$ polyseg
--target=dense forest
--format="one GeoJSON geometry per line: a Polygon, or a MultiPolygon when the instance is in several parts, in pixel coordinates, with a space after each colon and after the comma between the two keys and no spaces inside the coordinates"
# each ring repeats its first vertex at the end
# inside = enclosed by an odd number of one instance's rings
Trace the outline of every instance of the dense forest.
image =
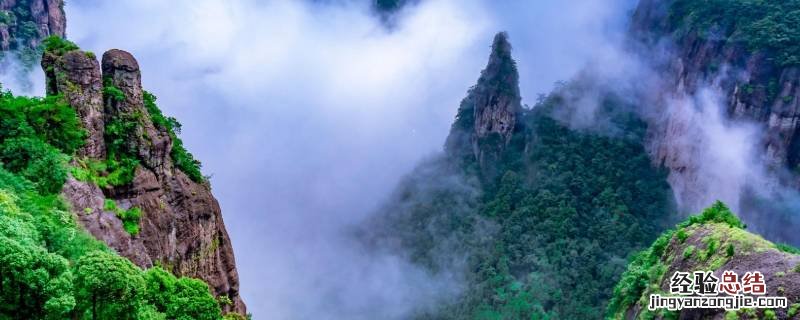
{"type": "Polygon", "coordinates": [[[709,38],[718,38],[730,42],[741,42],[754,52],[768,53],[770,59],[780,66],[795,66],[800,64],[800,1],[790,0],[744,1],[736,0],[713,0],[709,1],[677,0],[670,5],[669,19],[675,32],[680,34],[695,31],[702,31],[701,36],[709,38]]]}
{"type": "MultiPolygon", "coordinates": [[[[604,115],[619,134],[610,134],[604,130],[572,130],[558,117],[569,109],[569,98],[579,87],[574,84],[563,84],[550,95],[542,98],[533,108],[521,110],[511,139],[504,148],[501,137],[491,135],[476,143],[481,151],[495,155],[476,158],[470,150],[449,150],[446,155],[424,163],[405,179],[373,228],[380,230],[373,240],[394,247],[415,262],[439,272],[456,267],[459,256],[465,257],[466,294],[453,304],[445,306],[433,314],[420,314],[418,318],[475,319],[589,319],[603,313],[613,287],[632,253],[645,247],[674,220],[669,219],[672,209],[665,171],[652,166],[643,145],[644,124],[629,113],[616,111],[622,102],[609,95],[604,104],[604,115]]],[[[514,61],[508,55],[500,61],[497,75],[486,71],[460,109],[450,136],[472,132],[475,121],[473,106],[475,92],[490,92],[490,96],[518,94],[517,82],[502,79],[517,79],[514,61]]]]}
{"type": "MultiPolygon", "coordinates": [[[[466,289],[459,299],[432,312],[420,311],[419,319],[590,319],[605,316],[620,317],[626,310],[665,266],[656,262],[665,244],[677,231],[657,236],[680,220],[667,179],[667,169],[655,166],[645,150],[648,126],[634,111],[642,107],[602,89],[598,108],[589,127],[573,128],[569,119],[581,109],[580,97],[602,86],[584,78],[560,84],[549,95],[540,97],[533,107],[513,106],[520,99],[516,66],[508,51],[495,42],[489,64],[460,106],[442,156],[424,162],[405,178],[382,211],[382,216],[369,224],[374,231],[370,243],[392,248],[435,273],[455,269],[462,270],[466,289]],[[512,101],[507,109],[496,110],[506,101],[512,101]]],[[[679,38],[691,32],[746,47],[751,53],[766,54],[777,67],[797,65],[797,1],[674,1],[665,6],[670,24],[665,32],[679,38]]],[[[721,203],[679,225],[679,232],[694,224],[723,221],[741,229],[745,226],[721,203]]],[[[778,245],[781,250],[792,251],[793,247],[778,245]]],[[[661,313],[667,317],[677,314],[661,313]]]]}

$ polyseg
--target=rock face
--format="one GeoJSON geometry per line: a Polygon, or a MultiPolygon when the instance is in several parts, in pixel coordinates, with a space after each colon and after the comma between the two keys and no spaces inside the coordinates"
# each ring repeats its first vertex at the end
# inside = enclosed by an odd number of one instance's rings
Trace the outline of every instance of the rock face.
{"type": "Polygon", "coordinates": [[[224,224],[219,204],[212,195],[208,184],[195,182],[173,164],[170,154],[173,144],[170,134],[163,128],[156,128],[144,104],[140,70],[137,61],[130,53],[115,49],[104,53],[102,60],[102,69],[94,56],[79,50],[72,50],[61,55],[46,52],[42,64],[48,79],[48,94],[62,94],[77,111],[88,132],[87,145],[78,154],[88,160],[104,160],[108,155],[104,136],[105,126],[115,119],[134,119],[136,127],[131,141],[125,141],[139,161],[133,181],[126,185],[101,188],[91,183],[69,178],[62,192],[71,205],[81,224],[93,235],[144,269],[158,264],[178,275],[199,278],[207,282],[215,295],[228,297],[232,302],[223,311],[246,314],[246,307],[239,295],[239,282],[231,243],[224,224]],[[121,209],[140,208],[142,213],[139,234],[131,235],[123,227],[123,223],[107,205],[110,200],[121,209]],[[123,98],[103,97],[104,80],[107,87],[113,86],[123,93],[123,98]]]}
{"type": "MultiPolygon", "coordinates": [[[[644,49],[650,57],[662,57],[654,63],[663,83],[662,98],[677,100],[696,95],[701,91],[709,88],[720,94],[719,102],[724,104],[723,111],[725,118],[739,123],[750,123],[765,133],[759,142],[764,150],[757,152],[760,161],[775,172],[787,172],[797,169],[800,164],[800,80],[800,71],[797,67],[783,66],[776,63],[769,53],[751,51],[741,41],[730,41],[717,30],[708,31],[696,29],[682,30],[678,20],[670,18],[670,5],[675,1],[642,0],[634,13],[631,28],[631,35],[637,45],[644,49]]],[[[708,204],[708,199],[692,199],[714,186],[694,183],[700,180],[695,153],[702,143],[687,141],[697,138],[684,114],[668,110],[661,114],[651,133],[653,158],[656,163],[665,165],[671,170],[670,179],[679,199],[697,204],[688,206],[688,210],[696,210],[708,204]]],[[[794,178],[784,182],[796,187],[800,185],[794,178]]]]}
{"type": "MultiPolygon", "coordinates": [[[[106,98],[106,111],[107,117],[116,118],[134,117],[137,113],[147,112],[144,108],[143,94],[141,83],[141,76],[138,63],[130,53],[121,50],[111,49],[104,54],[102,60],[102,66],[103,78],[107,85],[114,86],[123,92],[124,98],[121,102],[111,97],[106,98]]],[[[172,140],[166,131],[157,129],[149,117],[138,117],[140,125],[136,127],[136,141],[129,141],[131,148],[138,151],[138,157],[145,167],[160,175],[170,175],[173,168],[169,158],[172,147],[172,140]]]]}
{"type": "Polygon", "coordinates": [[[511,56],[511,48],[506,32],[501,32],[496,35],[493,42],[492,50],[487,67],[483,70],[477,84],[469,90],[468,95],[461,103],[456,120],[447,139],[445,147],[448,154],[459,157],[466,157],[473,156],[482,167],[486,162],[497,156],[504,146],[508,144],[515,129],[517,120],[522,112],[521,100],[518,82],[518,74],[515,62],[511,56]]]}
{"type": "Polygon", "coordinates": [[[66,24],[65,14],[63,8],[64,0],[0,0],[0,11],[3,15],[0,22],[0,50],[4,51],[22,49],[35,49],[43,39],[51,35],[65,36],[66,24]]]}
{"type": "Polygon", "coordinates": [[[94,55],[76,50],[65,53],[62,57],[50,52],[45,52],[42,58],[42,66],[45,71],[47,82],[47,95],[54,95],[62,94],[67,101],[77,112],[89,135],[85,146],[79,151],[77,155],[98,159],[105,157],[104,128],[101,75],[99,65],[94,55]]]}

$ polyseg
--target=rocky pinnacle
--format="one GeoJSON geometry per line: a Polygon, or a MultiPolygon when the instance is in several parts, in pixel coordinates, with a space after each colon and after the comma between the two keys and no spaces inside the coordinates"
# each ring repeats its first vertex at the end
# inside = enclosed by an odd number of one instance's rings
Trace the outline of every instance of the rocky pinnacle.
{"type": "Polygon", "coordinates": [[[198,278],[207,282],[215,295],[227,297],[233,303],[223,306],[225,312],[246,313],[246,307],[239,295],[239,281],[232,246],[222,218],[221,210],[207,183],[196,183],[174,165],[170,155],[174,143],[166,129],[155,127],[144,103],[139,64],[129,52],[113,49],[103,55],[102,66],[92,54],[77,50],[72,50],[61,54],[50,52],[44,54],[42,63],[47,79],[47,94],[53,95],[61,94],[77,112],[88,134],[86,144],[78,153],[78,159],[100,161],[109,156],[104,133],[111,122],[121,120],[136,127],[134,133],[127,138],[128,149],[133,151],[139,163],[132,182],[123,186],[99,186],[70,177],[61,192],[70,204],[80,223],[95,237],[142,268],[159,265],[179,276],[198,278]],[[131,235],[123,227],[122,221],[104,205],[106,201],[112,201],[120,208],[127,209],[136,207],[142,211],[139,234],[131,235]],[[114,87],[122,96],[103,96],[104,88],[114,87]]]}
{"type": "Polygon", "coordinates": [[[487,66],[482,72],[477,84],[469,90],[467,97],[462,100],[455,123],[452,128],[445,147],[449,154],[461,157],[472,155],[481,164],[493,157],[508,144],[514,131],[518,116],[522,111],[516,65],[511,55],[512,49],[505,32],[500,32],[494,38],[492,49],[487,66]]]}

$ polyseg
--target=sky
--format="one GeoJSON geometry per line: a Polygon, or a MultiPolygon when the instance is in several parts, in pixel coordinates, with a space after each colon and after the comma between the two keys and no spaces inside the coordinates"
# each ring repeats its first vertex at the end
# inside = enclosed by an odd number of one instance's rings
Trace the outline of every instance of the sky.
{"type": "MultiPolygon", "coordinates": [[[[348,237],[348,230],[365,219],[386,199],[400,178],[422,159],[440,151],[461,99],[486,64],[493,35],[501,30],[509,33],[520,72],[523,103],[533,104],[538,94],[549,92],[556,81],[567,80],[588,64],[602,64],[613,60],[616,44],[634,4],[630,0],[508,1],[424,0],[397,13],[390,27],[381,21],[364,1],[132,0],[120,1],[70,0],[66,3],[68,38],[99,56],[112,47],[129,51],[139,60],[145,89],[155,94],[163,111],[183,123],[182,137],[188,149],[203,163],[203,173],[210,175],[214,194],[219,199],[236,256],[241,283],[241,293],[255,319],[396,319],[459,290],[455,280],[432,275],[391,255],[366,253],[348,237]]],[[[32,90],[8,86],[14,91],[42,95],[43,74],[36,71],[32,90]]]]}

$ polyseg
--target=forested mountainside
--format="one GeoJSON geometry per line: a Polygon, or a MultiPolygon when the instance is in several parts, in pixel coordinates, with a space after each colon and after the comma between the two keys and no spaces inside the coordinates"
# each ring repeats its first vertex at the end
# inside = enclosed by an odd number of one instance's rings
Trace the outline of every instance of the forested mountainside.
{"type": "MultiPolygon", "coordinates": [[[[149,96],[148,108],[132,99],[142,99],[144,93],[135,91],[139,80],[135,62],[129,54],[114,49],[104,55],[106,83],[101,85],[99,66],[93,54],[79,50],[74,44],[56,37],[45,39],[45,58],[42,63],[52,85],[46,98],[27,98],[5,92],[0,99],[0,159],[4,167],[0,170],[0,285],[0,319],[221,319],[223,311],[244,311],[244,306],[235,291],[236,275],[229,243],[213,200],[209,199],[207,183],[199,184],[191,180],[178,165],[181,151],[166,152],[172,146],[169,138],[156,139],[146,133],[159,132],[174,139],[175,120],[163,117],[149,96]],[[162,156],[157,158],[150,153],[134,153],[143,139],[149,139],[146,147],[161,148],[162,156]],[[161,166],[161,180],[147,167],[155,158],[161,166]],[[183,227],[178,234],[160,229],[183,227]],[[106,130],[102,135],[95,134],[98,128],[106,130]],[[204,278],[207,283],[190,277],[204,278]],[[207,235],[195,229],[206,229],[207,235]]],[[[229,312],[228,318],[243,318],[229,312]]]]}
{"type": "Polygon", "coordinates": [[[507,35],[502,32],[495,37],[488,65],[462,102],[442,156],[422,164],[403,181],[379,218],[369,224],[372,242],[394,248],[413,261],[438,272],[462,267],[467,287],[459,301],[432,314],[420,314],[419,318],[476,319],[521,319],[549,317],[564,319],[596,318],[603,313],[614,284],[624,269],[630,253],[643,248],[672,222],[671,196],[664,171],[653,167],[643,144],[645,124],[629,114],[613,111],[622,101],[609,95],[604,104],[610,119],[626,133],[616,136],[571,130],[553,116],[557,111],[570,107],[570,95],[580,88],[567,83],[531,108],[524,108],[520,103],[517,72],[507,35]]]}
{"type": "MultiPolygon", "coordinates": [[[[796,19],[800,11],[800,1],[749,1],[727,0],[702,1],[676,0],[665,1],[642,0],[633,15],[630,36],[644,55],[662,57],[651,62],[664,80],[658,98],[659,119],[651,121],[651,142],[654,161],[670,169],[670,179],[679,200],[691,211],[697,211],[713,200],[705,196],[718,180],[702,178],[702,151],[691,146],[704,145],[700,138],[685,138],[697,135],[697,125],[677,111],[680,107],[669,105],[663,100],[677,96],[696,95],[709,88],[719,93],[724,115],[730,123],[753,123],[760,131],[756,156],[773,176],[767,187],[751,181],[745,183],[741,201],[730,205],[743,208],[740,213],[745,221],[770,238],[782,241],[800,243],[797,233],[787,226],[797,227],[800,223],[795,215],[789,213],[797,210],[793,200],[800,185],[798,166],[800,157],[800,138],[798,122],[800,111],[800,51],[798,47],[800,32],[796,19]],[[768,215],[770,219],[762,219],[757,213],[768,215]]],[[[757,165],[748,163],[754,170],[757,165]]]]}
{"type": "Polygon", "coordinates": [[[635,90],[618,90],[587,70],[528,107],[521,104],[516,67],[506,33],[497,34],[487,66],[460,106],[442,155],[423,162],[403,180],[377,217],[365,224],[365,237],[372,246],[393,250],[434,273],[461,272],[465,288],[461,298],[434,311],[419,311],[418,318],[528,319],[665,318],[773,317],[784,318],[796,316],[791,310],[691,313],[642,313],[640,298],[657,291],[665,273],[680,268],[736,269],[763,268],[775,293],[796,302],[796,277],[787,276],[797,262],[792,246],[773,244],[741,229],[745,226],[721,202],[656,239],[657,235],[690,213],[700,212],[720,195],[730,196],[745,222],[766,238],[798,244],[796,211],[792,204],[798,188],[796,154],[798,101],[796,15],[800,1],[672,1],[642,0],[633,14],[627,49],[654,78],[627,79],[633,82],[652,81],[646,86],[632,86],[635,90]],[[693,113],[719,101],[722,105],[721,131],[742,123],[758,128],[754,160],[742,160],[753,169],[740,181],[726,178],[739,168],[716,158],[717,176],[707,177],[712,142],[703,126],[712,126],[693,113]],[[588,99],[598,100],[589,125],[573,126],[572,120],[588,99]],[[669,258],[683,252],[688,245],[706,252],[701,260],[669,258]],[[674,234],[692,234],[677,245],[674,234]],[[719,93],[719,99],[705,99],[708,92],[719,93]],[[733,249],[718,253],[720,243],[733,249]],[[637,254],[655,239],[653,247],[637,254]],[[731,227],[718,224],[731,220],[731,227]]]}
{"type": "Polygon", "coordinates": [[[232,249],[217,201],[211,193],[209,181],[201,174],[200,164],[183,146],[179,137],[181,123],[162,114],[153,95],[142,89],[139,66],[134,57],[125,51],[114,49],[103,54],[100,64],[96,56],[63,39],[65,24],[62,1],[21,0],[0,2],[5,19],[0,26],[0,39],[11,44],[2,48],[5,53],[39,52],[46,79],[47,97],[31,98],[3,92],[0,101],[0,242],[0,260],[0,319],[199,319],[244,318],[246,308],[238,293],[239,282],[232,249]],[[27,32],[35,25],[35,33],[27,32]]]}
{"type": "MultiPolygon", "coordinates": [[[[769,184],[749,182],[743,186],[741,202],[733,204],[740,208],[741,221],[722,203],[718,203],[663,234],[648,249],[637,254],[615,289],[615,295],[608,307],[607,317],[621,319],[794,319],[800,316],[800,257],[796,248],[783,244],[774,244],[744,230],[746,226],[767,238],[798,244],[796,207],[792,203],[797,200],[798,178],[798,111],[800,107],[798,81],[800,27],[796,22],[800,9],[799,1],[659,1],[643,0],[633,16],[631,33],[634,44],[649,50],[663,50],[666,54],[653,67],[666,77],[663,96],[695,94],[710,87],[721,94],[722,113],[730,123],[754,123],[764,134],[759,137],[757,153],[768,173],[769,184]],[[711,270],[719,277],[724,269],[740,272],[758,270],[764,274],[768,296],[788,297],[789,306],[785,309],[724,311],[720,309],[651,312],[644,305],[649,294],[668,292],[668,276],[677,271],[711,270]]],[[[665,115],[650,125],[654,160],[670,169],[670,180],[676,188],[676,197],[695,209],[702,200],[703,189],[726,187],[702,181],[702,164],[692,158],[699,154],[680,139],[696,133],[685,117],[664,111],[665,115]]]]}

